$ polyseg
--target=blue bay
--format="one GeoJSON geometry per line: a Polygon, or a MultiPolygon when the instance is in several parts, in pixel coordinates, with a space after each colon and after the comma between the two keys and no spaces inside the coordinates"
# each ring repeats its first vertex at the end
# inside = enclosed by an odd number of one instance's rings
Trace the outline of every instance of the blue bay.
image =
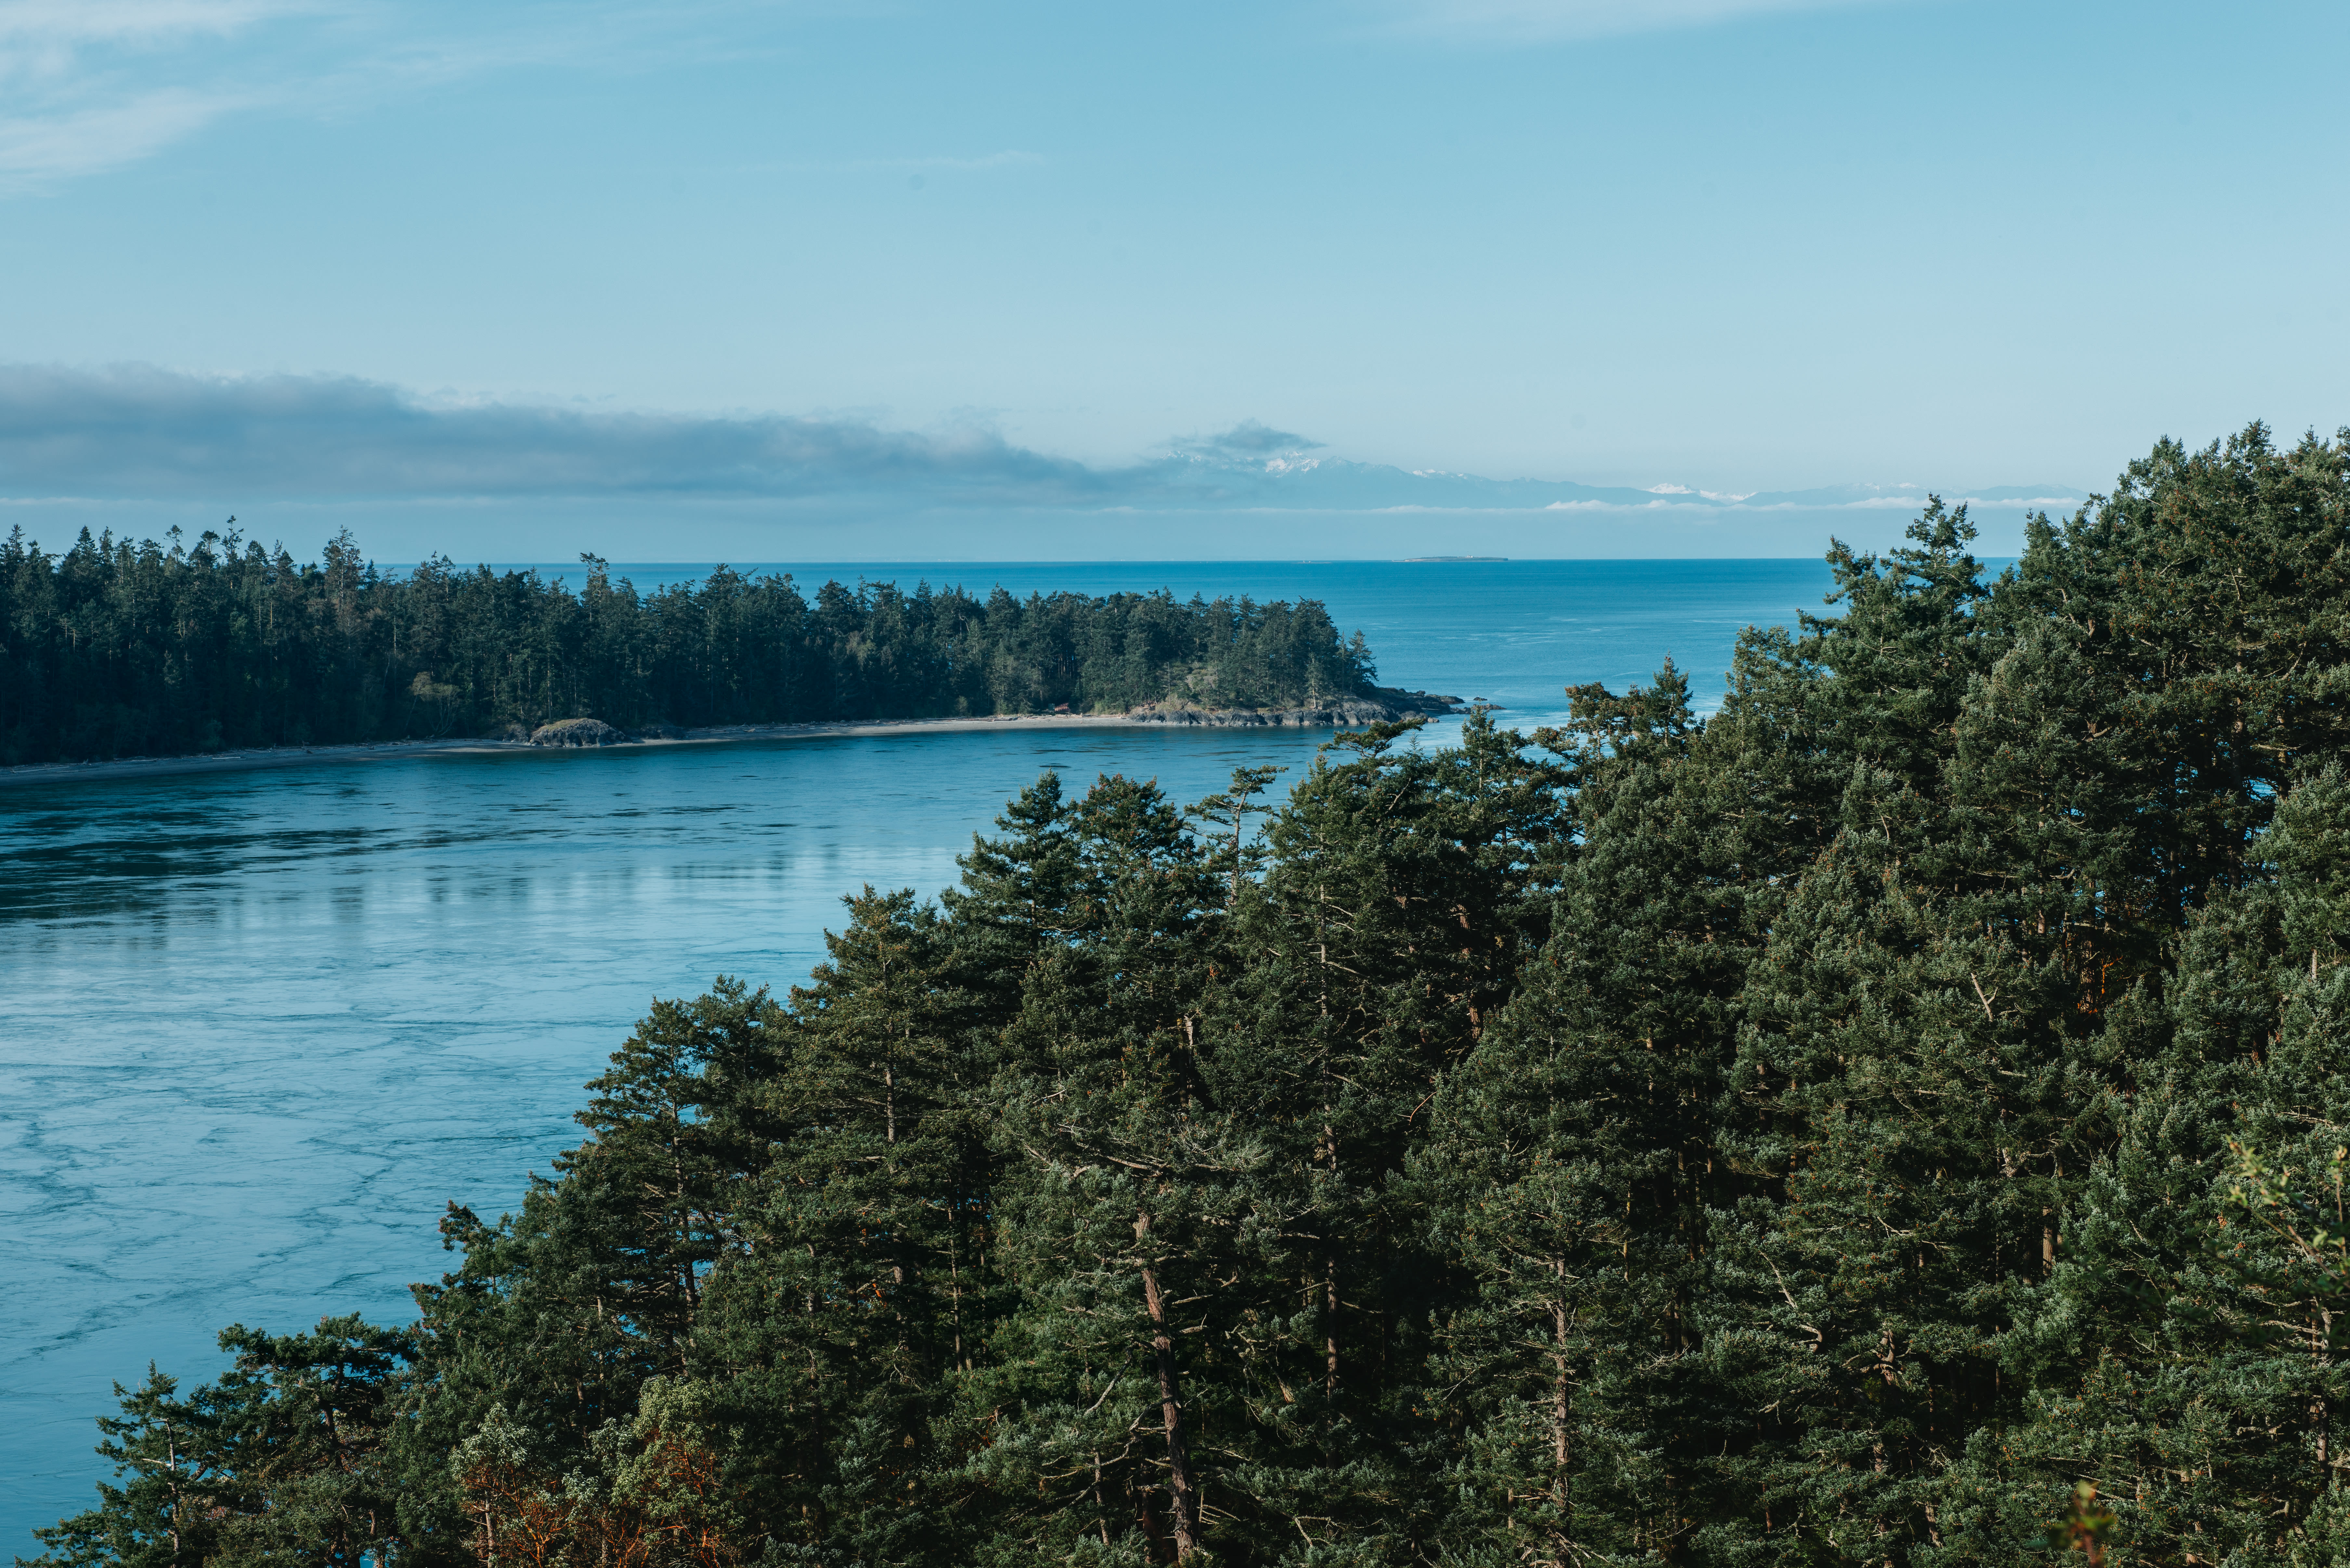
{"type": "MultiPolygon", "coordinates": [[[[290,1330],[332,1310],[404,1319],[407,1284],[443,1267],[434,1222],[452,1199],[495,1214],[568,1142],[580,1088],[654,996],[695,993],[720,971],[782,988],[806,976],[842,894],[867,883],[935,890],[953,878],[953,857],[1039,770],[1153,776],[1179,800],[1209,794],[1244,763],[1307,767],[1325,735],[1294,731],[1007,728],[544,754],[400,755],[226,774],[68,780],[0,787],[0,1204],[10,1235],[0,1323],[0,1552],[31,1552],[30,1528],[87,1505],[102,1467],[89,1451],[111,1379],[134,1379],[150,1360],[193,1380],[220,1369],[213,1334],[232,1320],[290,1330]]],[[[1713,705],[1739,629],[1818,607],[1828,576],[1816,561],[909,565],[785,566],[810,590],[827,576],[1032,589],[1324,599],[1342,630],[1367,633],[1387,682],[1494,701],[1520,729],[1562,717],[1564,683],[1641,681],[1669,654],[1713,705]]],[[[706,566],[613,566],[644,587],[702,575],[706,566]]]]}

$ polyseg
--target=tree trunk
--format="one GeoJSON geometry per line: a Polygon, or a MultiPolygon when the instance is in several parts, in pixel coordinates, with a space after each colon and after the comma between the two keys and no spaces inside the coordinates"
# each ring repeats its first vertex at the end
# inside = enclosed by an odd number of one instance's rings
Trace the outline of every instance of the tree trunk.
{"type": "Polygon", "coordinates": [[[1553,1397],[1554,1457],[1555,1469],[1554,1501],[1563,1518],[1567,1508],[1569,1449],[1568,1426],[1569,1401],[1566,1306],[1565,1302],[1564,1259],[1554,1259],[1554,1271],[1560,1293],[1552,1301],[1555,1348],[1553,1397]]]}
{"type": "MultiPolygon", "coordinates": [[[[1168,1455],[1171,1522],[1179,1563],[1191,1556],[1198,1548],[1198,1500],[1185,1444],[1172,1344],[1162,1295],[1154,1271],[1146,1263],[1141,1270],[1146,1305],[1153,1328],[1152,1345],[1162,1403],[1162,1414],[1168,1455]]],[[[1139,1241],[1148,1237],[1150,1216],[1139,1215],[1134,1228],[1139,1241]]]]}
{"type": "Polygon", "coordinates": [[[1339,1304],[1335,1275],[1335,1258],[1326,1254],[1325,1265],[1326,1395],[1330,1400],[1335,1401],[1339,1359],[1335,1332],[1338,1314],[1339,1304]]]}

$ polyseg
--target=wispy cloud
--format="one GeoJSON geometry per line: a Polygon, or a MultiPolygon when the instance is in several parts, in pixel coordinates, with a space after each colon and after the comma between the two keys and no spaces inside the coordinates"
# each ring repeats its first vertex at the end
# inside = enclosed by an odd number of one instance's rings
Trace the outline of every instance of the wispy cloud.
{"type": "Polygon", "coordinates": [[[322,8],[312,0],[0,0],[0,68],[15,72],[29,64],[52,72],[71,67],[74,51],[96,44],[154,46],[194,36],[225,36],[268,19],[322,8]]]}
{"type": "Polygon", "coordinates": [[[245,103],[240,94],[192,88],[164,88],[110,102],[78,105],[52,104],[42,112],[0,116],[0,178],[13,184],[39,184],[113,168],[146,157],[245,103]]]}
{"type": "Polygon", "coordinates": [[[1896,0],[1386,0],[1378,7],[1387,25],[1399,31],[1473,40],[1513,42],[1567,40],[1694,27],[1759,16],[1899,3],[1896,0]]]}
{"type": "MultiPolygon", "coordinates": [[[[228,115],[245,111],[333,117],[417,88],[503,70],[535,67],[632,71],[762,53],[790,8],[764,0],[515,0],[488,7],[451,0],[0,0],[0,192],[38,190],[144,158],[228,115]]],[[[1005,151],[972,159],[940,158],[931,166],[983,168],[1031,160],[1032,154],[1005,151]]]]}
{"type": "Polygon", "coordinates": [[[144,157],[252,100],[253,93],[222,78],[217,57],[224,42],[269,24],[316,12],[314,5],[296,0],[0,0],[0,184],[20,187],[100,171],[144,157]]]}

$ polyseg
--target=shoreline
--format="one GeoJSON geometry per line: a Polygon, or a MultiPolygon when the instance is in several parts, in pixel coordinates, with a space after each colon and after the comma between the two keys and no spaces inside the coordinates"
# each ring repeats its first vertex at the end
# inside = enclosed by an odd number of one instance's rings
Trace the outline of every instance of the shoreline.
{"type": "Polygon", "coordinates": [[[788,740],[1022,728],[1324,728],[1335,732],[1361,726],[1372,720],[1330,715],[1321,722],[1307,722],[1300,710],[1185,710],[1159,711],[1139,710],[1110,714],[1048,714],[824,722],[692,729],[677,737],[632,739],[600,747],[567,748],[487,738],[456,738],[260,748],[213,753],[20,764],[0,768],[0,786],[234,772],[328,763],[356,763],[435,754],[541,753],[574,750],[618,750],[773,740],[788,740]]]}

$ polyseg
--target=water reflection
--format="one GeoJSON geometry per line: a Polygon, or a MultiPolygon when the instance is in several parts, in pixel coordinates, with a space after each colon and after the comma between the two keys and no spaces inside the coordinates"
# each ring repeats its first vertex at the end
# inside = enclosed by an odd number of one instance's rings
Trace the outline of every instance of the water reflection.
{"type": "Polygon", "coordinates": [[[231,1320],[297,1328],[330,1307],[403,1318],[407,1284],[443,1267],[434,1221],[451,1199],[494,1212],[514,1201],[526,1171],[575,1138],[579,1088],[655,995],[695,992],[721,971],[782,987],[805,977],[844,893],[864,884],[941,888],[972,834],[1048,763],[1083,782],[1100,771],[1156,777],[1181,800],[1210,794],[1243,763],[1307,763],[1321,736],[1258,731],[1193,733],[1120,731],[1030,738],[1014,732],[681,747],[607,753],[381,758],[278,771],[18,787],[0,796],[0,1214],[12,1232],[10,1291],[0,1296],[0,1551],[31,1552],[26,1530],[87,1504],[96,1463],[88,1452],[110,1379],[135,1376],[150,1359],[198,1376],[218,1368],[212,1335],[231,1320]]]}

